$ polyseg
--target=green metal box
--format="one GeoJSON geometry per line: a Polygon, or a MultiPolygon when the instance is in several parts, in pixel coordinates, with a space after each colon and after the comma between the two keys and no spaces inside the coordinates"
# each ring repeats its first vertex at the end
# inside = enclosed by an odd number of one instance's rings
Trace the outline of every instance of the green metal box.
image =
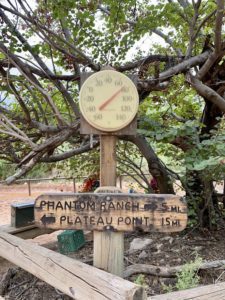
{"type": "Polygon", "coordinates": [[[57,236],[58,242],[59,252],[62,254],[68,254],[68,253],[77,251],[80,248],[85,244],[85,240],[83,230],[66,230],[57,236]]]}
{"type": "Polygon", "coordinates": [[[34,201],[26,203],[15,203],[11,205],[11,226],[16,227],[16,228],[21,227],[28,226],[34,224],[34,201]]]}

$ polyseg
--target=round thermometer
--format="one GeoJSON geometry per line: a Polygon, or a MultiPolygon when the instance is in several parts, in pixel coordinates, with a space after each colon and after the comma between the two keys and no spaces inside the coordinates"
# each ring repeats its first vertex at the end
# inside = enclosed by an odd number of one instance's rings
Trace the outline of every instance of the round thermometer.
{"type": "Polygon", "coordinates": [[[79,102],[81,112],[83,116],[90,125],[102,131],[113,132],[121,129],[127,126],[134,118],[138,110],[139,98],[136,87],[130,78],[119,72],[112,70],[104,70],[91,75],[84,83],[81,88],[79,102]]]}

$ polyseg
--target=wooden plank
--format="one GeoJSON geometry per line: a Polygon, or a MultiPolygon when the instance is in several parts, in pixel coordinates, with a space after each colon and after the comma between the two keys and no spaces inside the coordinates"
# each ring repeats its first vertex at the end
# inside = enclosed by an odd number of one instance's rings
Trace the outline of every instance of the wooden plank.
{"type": "Polygon", "coordinates": [[[182,230],[186,227],[187,221],[187,209],[186,204],[180,196],[173,195],[149,194],[126,194],[120,193],[116,194],[92,193],[80,193],[76,194],[70,193],[59,193],[55,194],[47,194],[39,196],[35,202],[35,218],[37,226],[55,229],[76,229],[97,230],[132,231],[139,229],[147,232],[151,231],[166,232],[177,232],[182,230]]]}
{"type": "Polygon", "coordinates": [[[148,296],[148,300],[175,300],[173,299],[180,300],[207,300],[211,299],[216,300],[221,300],[225,299],[225,282],[221,282],[223,283],[219,283],[205,286],[198,287],[191,289],[180,291],[170,293],[166,294],[149,297],[148,296]]]}
{"type": "Polygon", "coordinates": [[[0,256],[8,260],[24,269],[58,289],[74,299],[87,300],[93,299],[94,300],[130,300],[145,299],[147,298],[143,288],[125,280],[70,258],[37,245],[32,244],[19,238],[3,232],[0,232],[0,256]]]}

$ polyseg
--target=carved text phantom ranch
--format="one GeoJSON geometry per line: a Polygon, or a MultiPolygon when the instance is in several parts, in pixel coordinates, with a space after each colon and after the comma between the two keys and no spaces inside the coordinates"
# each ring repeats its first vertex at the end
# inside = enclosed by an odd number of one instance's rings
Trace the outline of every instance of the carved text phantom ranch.
{"type": "Polygon", "coordinates": [[[103,230],[108,229],[120,231],[132,231],[138,228],[144,231],[150,231],[173,232],[184,230],[187,222],[186,203],[180,197],[173,195],[165,195],[161,196],[140,194],[107,194],[109,195],[95,193],[97,194],[75,194],[71,195],[65,194],[43,195],[38,198],[35,203],[35,219],[38,226],[43,226],[58,229],[74,229],[103,230]]]}

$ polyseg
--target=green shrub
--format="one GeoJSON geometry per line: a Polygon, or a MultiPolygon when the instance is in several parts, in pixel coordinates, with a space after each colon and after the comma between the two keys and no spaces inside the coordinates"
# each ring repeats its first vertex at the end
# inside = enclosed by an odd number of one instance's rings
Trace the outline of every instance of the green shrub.
{"type": "Polygon", "coordinates": [[[200,278],[197,274],[199,268],[202,263],[202,258],[196,256],[195,260],[188,263],[183,266],[182,270],[177,273],[177,281],[176,286],[175,286],[177,290],[183,290],[195,287],[199,285],[199,282],[200,278]]]}
{"type": "Polygon", "coordinates": [[[139,285],[145,287],[147,286],[145,276],[143,274],[139,274],[134,281],[134,283],[139,285]]]}
{"type": "Polygon", "coordinates": [[[182,267],[181,271],[177,272],[176,277],[177,275],[177,281],[174,287],[171,285],[167,285],[163,284],[162,288],[166,293],[171,292],[174,290],[183,290],[193,288],[199,285],[200,278],[197,273],[199,268],[202,263],[202,258],[198,256],[196,256],[195,260],[191,261],[187,263],[182,267]]]}

